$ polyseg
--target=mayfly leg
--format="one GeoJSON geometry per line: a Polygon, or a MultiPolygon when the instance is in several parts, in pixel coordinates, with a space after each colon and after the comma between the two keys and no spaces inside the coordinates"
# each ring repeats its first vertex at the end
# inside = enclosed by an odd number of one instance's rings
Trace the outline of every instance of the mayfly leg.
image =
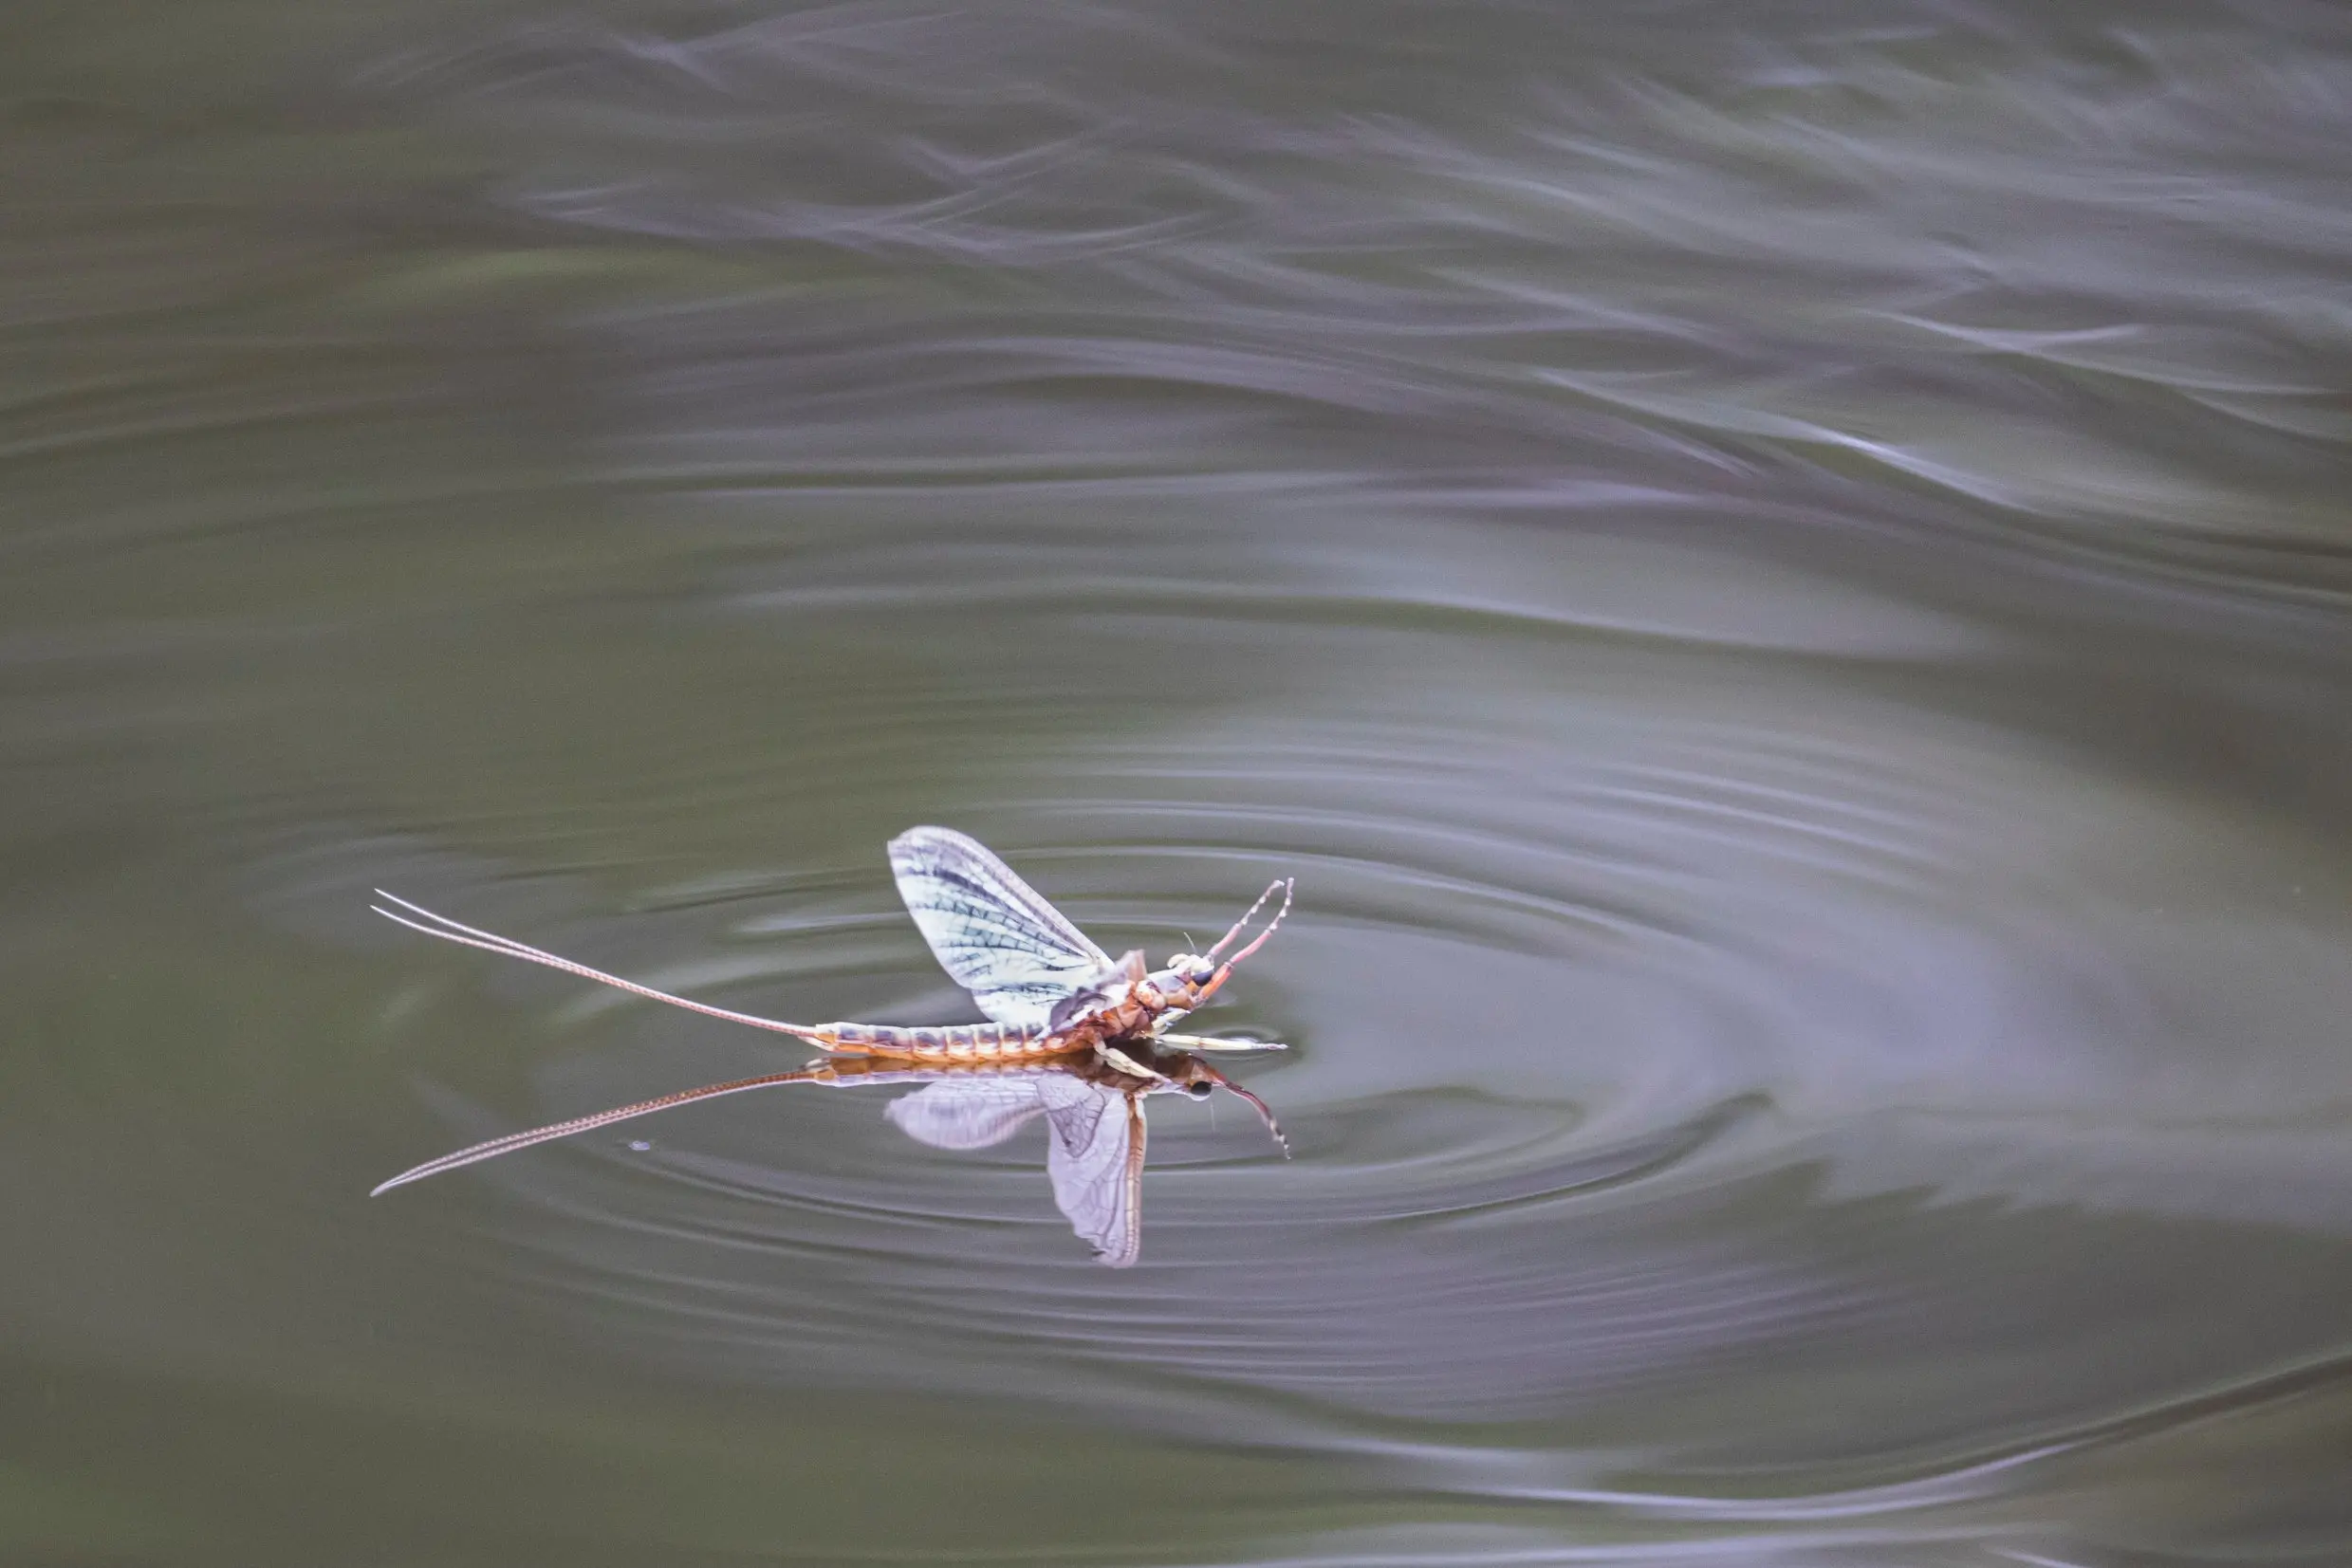
{"type": "Polygon", "coordinates": [[[1161,1033],[1154,1037],[1154,1042],[1158,1046],[1200,1053],[1241,1053],[1287,1050],[1287,1044],[1278,1041],[1231,1040],[1176,1033],[1161,1033]]]}
{"type": "Polygon", "coordinates": [[[1164,1083],[1171,1081],[1165,1075],[1141,1064],[1120,1050],[1109,1044],[1099,1042],[1095,1047],[1097,1058],[1106,1065],[1120,1073],[1149,1081],[1164,1083]]]}
{"type": "Polygon", "coordinates": [[[1227,961],[1227,966],[1236,965],[1250,955],[1269,938],[1290,909],[1295,879],[1282,878],[1270,883],[1245,913],[1205,955],[1213,961],[1246,931],[1258,913],[1277,890],[1283,893],[1283,902],[1266,928],[1255,939],[1227,961]]]}
{"type": "Polygon", "coordinates": [[[1294,887],[1294,879],[1286,877],[1271,883],[1245,913],[1204,956],[1218,965],[1213,973],[1199,988],[1194,1005],[1205,1001],[1221,987],[1236,967],[1252,955],[1269,940],[1291,908],[1294,887]],[[1283,894],[1282,902],[1268,924],[1246,945],[1218,963],[1219,954],[1245,932],[1259,911],[1277,890],[1283,894]]]}
{"type": "Polygon", "coordinates": [[[1258,1115],[1285,1159],[1292,1157],[1289,1143],[1271,1109],[1264,1099],[1250,1090],[1236,1083],[1204,1062],[1198,1066],[1212,1083],[1227,1090],[1250,1104],[1258,1115]]]}

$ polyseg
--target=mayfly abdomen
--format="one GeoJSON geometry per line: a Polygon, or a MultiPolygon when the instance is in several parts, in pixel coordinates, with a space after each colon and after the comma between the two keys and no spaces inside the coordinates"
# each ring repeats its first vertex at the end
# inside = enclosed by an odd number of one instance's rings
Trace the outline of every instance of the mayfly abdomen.
{"type": "Polygon", "coordinates": [[[1024,1060],[1054,1053],[1046,1037],[1035,1031],[1000,1024],[910,1027],[843,1023],[824,1025],[821,1031],[825,1048],[843,1056],[882,1058],[938,1064],[978,1064],[1024,1060]]]}

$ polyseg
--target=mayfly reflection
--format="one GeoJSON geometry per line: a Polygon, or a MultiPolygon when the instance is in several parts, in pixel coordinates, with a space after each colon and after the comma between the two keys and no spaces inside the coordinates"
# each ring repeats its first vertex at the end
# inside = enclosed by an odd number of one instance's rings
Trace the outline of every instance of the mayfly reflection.
{"type": "Polygon", "coordinates": [[[935,1026],[788,1023],[728,1009],[655,989],[446,917],[381,891],[376,913],[427,935],[538,964],[656,1001],[801,1039],[824,1053],[802,1068],[708,1084],[489,1140],[421,1164],[378,1186],[375,1193],[522,1149],[702,1099],[789,1083],[923,1085],[885,1107],[890,1119],[915,1139],[947,1150],[992,1147],[1041,1116],[1048,1129],[1047,1167],[1058,1207],[1105,1264],[1129,1265],[1139,1251],[1145,1098],[1169,1092],[1204,1099],[1221,1088],[1249,1102],[1287,1155],[1288,1147],[1268,1105],[1207,1061],[1207,1055],[1284,1049],[1280,1042],[1231,1041],[1173,1032],[1171,1026],[1210,999],[1271,936],[1291,906],[1291,879],[1276,880],[1206,953],[1179,952],[1152,971],[1139,949],[1114,960],[981,843],[952,829],[912,828],[888,845],[896,885],[935,956],[989,1018],[986,1024],[935,1026]],[[1277,892],[1282,901],[1253,936],[1250,929],[1277,892]]]}

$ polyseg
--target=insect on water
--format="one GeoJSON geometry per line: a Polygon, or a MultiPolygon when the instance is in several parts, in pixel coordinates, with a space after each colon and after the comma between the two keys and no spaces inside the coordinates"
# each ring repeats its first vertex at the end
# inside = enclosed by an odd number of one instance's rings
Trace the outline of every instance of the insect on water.
{"type": "Polygon", "coordinates": [[[656,1001],[801,1039],[825,1053],[802,1068],[700,1086],[490,1140],[421,1164],[380,1184],[375,1193],[522,1149],[694,1101],[781,1084],[921,1083],[924,1087],[885,1108],[901,1131],[934,1146],[967,1151],[997,1144],[1041,1115],[1050,1130],[1047,1164],[1058,1205],[1104,1264],[1130,1264],[1139,1253],[1145,1097],[1169,1091],[1205,1099],[1220,1087],[1250,1103],[1287,1156],[1288,1147],[1268,1105],[1204,1060],[1207,1054],[1283,1050],[1281,1042],[1222,1040],[1172,1032],[1169,1026],[1209,1000],[1278,927],[1291,904],[1292,880],[1276,880],[1207,953],[1180,952],[1151,971],[1139,949],[1113,960],[981,843],[951,829],[912,828],[888,845],[900,895],[938,961],[988,1016],[989,1024],[917,1027],[844,1023],[805,1025],[741,1013],[655,989],[435,913],[383,892],[376,913],[431,936],[555,968],[656,1001]],[[1277,891],[1283,900],[1260,931],[1241,942],[1277,891]]]}

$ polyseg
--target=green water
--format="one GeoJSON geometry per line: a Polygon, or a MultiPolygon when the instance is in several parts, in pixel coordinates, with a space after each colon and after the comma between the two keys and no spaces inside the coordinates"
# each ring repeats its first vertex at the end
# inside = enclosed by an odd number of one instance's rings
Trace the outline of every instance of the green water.
{"type": "Polygon", "coordinates": [[[36,1564],[1144,1563],[2326,1564],[2352,1553],[2351,631],[2346,598],[2352,28],[2329,6],[294,6],[24,7],[0,32],[0,1560],[36,1564]],[[1052,1204],[1041,1134],[960,1153],[900,1137],[875,1090],[735,1097],[367,1198],[389,1174],[477,1137],[801,1060],[771,1038],[427,941],[366,913],[372,888],[718,1005],[796,1019],[969,1020],[895,899],[881,846],[917,821],[979,836],[1113,951],[1209,939],[1279,874],[1300,904],[1203,1023],[1295,1046],[1237,1072],[1279,1111],[1298,1156],[1282,1162],[1244,1107],[1155,1102],[1139,1264],[1101,1269],[1052,1204]]]}

